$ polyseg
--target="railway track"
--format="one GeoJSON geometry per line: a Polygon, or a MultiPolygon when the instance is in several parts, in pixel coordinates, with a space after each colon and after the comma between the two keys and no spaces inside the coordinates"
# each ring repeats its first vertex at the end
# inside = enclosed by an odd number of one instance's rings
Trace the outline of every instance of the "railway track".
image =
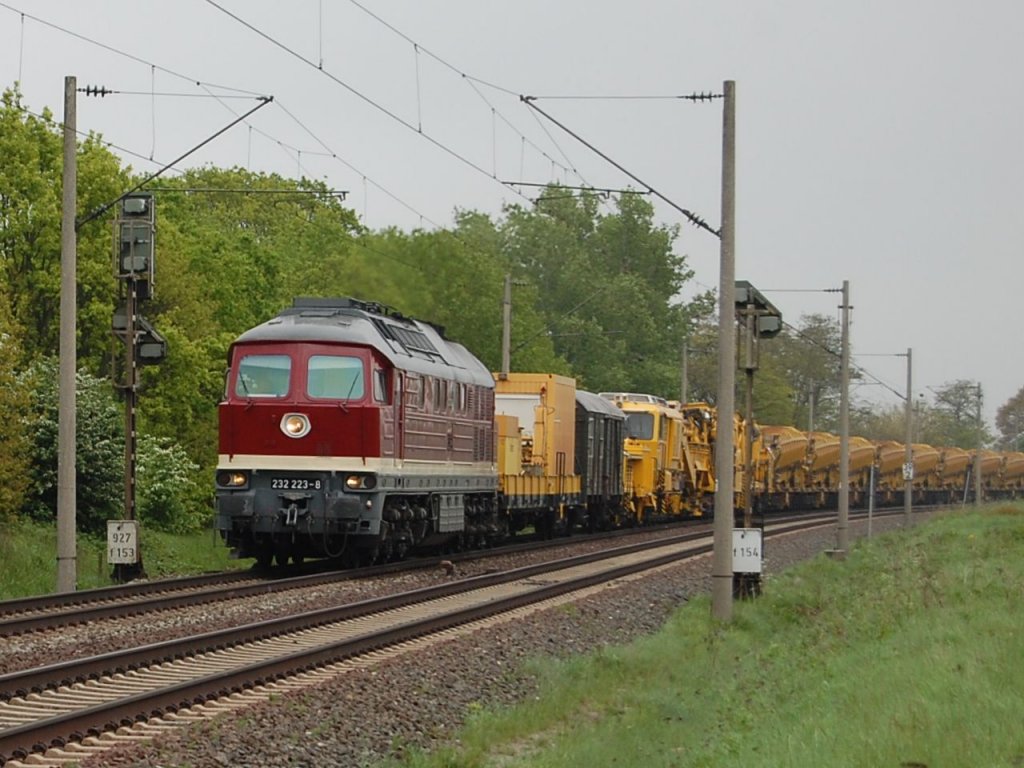
{"type": "MultiPolygon", "coordinates": [[[[265,595],[358,579],[377,577],[412,570],[437,567],[439,557],[425,557],[351,570],[335,570],[325,561],[313,565],[298,575],[288,575],[293,570],[261,574],[250,571],[208,574],[11,600],[0,602],[0,637],[7,637],[34,631],[40,631],[116,617],[132,616],[260,595],[265,595]]],[[[568,545],[578,541],[596,541],[613,540],[633,534],[672,529],[668,525],[619,531],[578,538],[562,538],[543,541],[530,541],[492,549],[445,555],[445,559],[458,563],[541,549],[568,545]]],[[[685,521],[690,527],[708,524],[703,521],[685,521]]]]}
{"type": "MultiPolygon", "coordinates": [[[[645,542],[500,573],[489,574],[420,590],[150,646],[0,676],[0,764],[15,761],[126,725],[159,718],[158,729],[167,718],[184,718],[189,707],[229,697],[314,668],[480,620],[709,551],[712,543],[710,532],[694,532],[655,542],[645,542]]],[[[832,517],[768,526],[769,536],[833,523],[832,517]]]]}
{"type": "MultiPolygon", "coordinates": [[[[359,579],[366,579],[437,566],[440,558],[433,556],[349,570],[336,570],[326,561],[313,564],[293,576],[294,568],[262,574],[251,571],[241,571],[205,574],[72,592],[0,601],[0,638],[112,618],[122,618],[262,595],[266,595],[359,579]]],[[[570,537],[539,541],[533,540],[491,549],[444,555],[445,559],[455,564],[550,548],[570,546],[576,543],[614,540],[640,534],[684,528],[705,529],[711,524],[704,520],[688,520],[679,523],[622,530],[576,538],[570,537]]],[[[779,523],[804,519],[804,516],[778,516],[773,519],[779,523]]],[[[855,519],[862,513],[853,513],[850,519],[855,519]]],[[[890,511],[875,514],[894,514],[890,511]]]]}

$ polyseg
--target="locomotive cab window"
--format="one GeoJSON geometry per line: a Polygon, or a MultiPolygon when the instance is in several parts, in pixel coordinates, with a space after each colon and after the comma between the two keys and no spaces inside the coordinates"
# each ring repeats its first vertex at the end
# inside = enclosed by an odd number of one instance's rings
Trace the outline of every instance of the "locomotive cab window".
{"type": "Polygon", "coordinates": [[[363,361],[359,358],[347,356],[314,355],[309,358],[307,373],[307,392],[310,398],[358,400],[364,396],[365,389],[363,361]]]}
{"type": "Polygon", "coordinates": [[[287,395],[289,386],[291,359],[288,355],[253,354],[244,356],[238,364],[238,372],[235,383],[235,395],[243,398],[266,397],[283,397],[287,395]]]}
{"type": "Polygon", "coordinates": [[[641,440],[651,440],[654,436],[654,414],[643,412],[626,413],[626,437],[641,440]]]}

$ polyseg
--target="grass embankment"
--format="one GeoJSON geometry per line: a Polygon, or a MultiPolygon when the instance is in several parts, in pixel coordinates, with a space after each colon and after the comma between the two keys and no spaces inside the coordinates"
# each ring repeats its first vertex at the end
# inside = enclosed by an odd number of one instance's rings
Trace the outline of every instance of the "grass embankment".
{"type": "MultiPolygon", "coordinates": [[[[23,521],[4,525],[0,530],[0,600],[54,592],[56,587],[56,531],[54,525],[41,525],[23,521]]],[[[142,530],[141,547],[144,571],[151,578],[157,578],[250,566],[251,561],[229,560],[229,550],[209,531],[187,536],[167,534],[152,530],[142,530]]],[[[77,588],[84,589],[111,585],[112,568],[105,563],[106,540],[79,535],[77,541],[77,588]]]]}
{"type": "Polygon", "coordinates": [[[1024,507],[1003,505],[947,516],[911,530],[856,544],[845,563],[819,558],[769,580],[761,599],[736,604],[733,623],[722,627],[711,620],[708,599],[695,600],[680,610],[658,636],[567,663],[536,661],[536,678],[547,681],[539,698],[511,711],[475,714],[455,748],[429,756],[413,755],[403,763],[423,767],[669,766],[878,767],[1024,766],[1024,507]]]}

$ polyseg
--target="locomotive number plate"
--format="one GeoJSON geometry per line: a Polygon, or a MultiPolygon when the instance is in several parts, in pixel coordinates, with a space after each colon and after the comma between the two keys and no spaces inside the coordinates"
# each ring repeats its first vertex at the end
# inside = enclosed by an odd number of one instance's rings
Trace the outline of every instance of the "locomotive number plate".
{"type": "Polygon", "coordinates": [[[276,490],[320,490],[322,486],[321,480],[317,479],[293,478],[271,478],[271,489],[276,490]]]}

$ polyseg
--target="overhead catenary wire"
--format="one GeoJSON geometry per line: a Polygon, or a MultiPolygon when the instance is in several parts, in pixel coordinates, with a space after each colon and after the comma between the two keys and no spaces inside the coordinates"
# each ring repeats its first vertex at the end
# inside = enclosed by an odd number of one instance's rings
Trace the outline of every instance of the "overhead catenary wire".
{"type": "MultiPolygon", "coordinates": [[[[207,3],[264,39],[303,63],[318,71],[359,99],[409,130],[419,135],[439,149],[468,167],[489,178],[495,178],[486,169],[467,157],[428,133],[418,130],[416,126],[326,69],[321,69],[307,57],[281,42],[269,34],[212,0],[206,0],[207,3]]],[[[517,190],[510,188],[515,194],[525,197],[517,190]]]]}
{"type": "MultiPolygon", "coordinates": [[[[159,71],[193,84],[205,92],[195,94],[168,92],[155,92],[157,96],[207,98],[215,99],[229,112],[237,117],[239,113],[228,106],[225,100],[261,98],[262,94],[245,89],[222,85],[190,76],[147,60],[128,52],[39,17],[24,13],[0,0],[0,7],[21,15],[23,24],[25,18],[116,55],[149,67],[152,72],[159,71]],[[233,93],[214,93],[212,89],[226,90],[233,93]]],[[[247,168],[251,163],[251,134],[255,132],[277,145],[296,158],[302,153],[313,156],[321,156],[333,158],[357,173],[360,177],[415,214],[422,220],[426,220],[436,227],[440,226],[376,181],[344,160],[331,150],[322,153],[311,150],[302,150],[243,120],[249,131],[249,144],[247,152],[247,168]]],[[[155,151],[150,156],[104,139],[98,139],[104,146],[114,149],[123,154],[160,165],[167,165],[154,159],[155,151]]],[[[99,86],[87,86],[80,90],[88,95],[103,96],[116,93],[127,95],[152,96],[153,92],[135,91],[118,91],[99,86]]],[[[308,133],[313,134],[276,99],[273,103],[283,110],[308,133]]],[[[40,119],[46,118],[19,104],[17,108],[40,119]]],[[[183,170],[172,165],[168,169],[180,174],[183,170]]],[[[90,133],[83,131],[75,131],[81,137],[88,137],[90,133]]]]}
{"type": "Polygon", "coordinates": [[[160,71],[196,85],[206,85],[210,87],[256,97],[262,95],[257,92],[244,89],[221,85],[207,81],[203,81],[168,68],[160,66],[120,49],[81,34],[62,26],[31,14],[27,14],[0,0],[0,7],[21,15],[23,19],[27,18],[49,28],[54,29],[77,39],[147,66],[154,66],[160,71]]]}
{"type": "Polygon", "coordinates": [[[259,109],[272,101],[273,97],[264,97],[261,102],[242,116],[223,127],[180,156],[170,163],[148,176],[114,200],[98,208],[80,220],[76,221],[76,229],[97,218],[108,210],[121,200],[143,187],[148,183],[161,175],[166,171],[174,167],[174,165],[195,152],[259,109]]]}
{"type": "Polygon", "coordinates": [[[25,14],[22,12],[20,15],[20,26],[19,49],[18,80],[20,83],[22,80],[22,73],[24,49],[25,14]]]}
{"type": "MultiPolygon", "coordinates": [[[[251,100],[262,98],[261,96],[245,94],[215,94],[210,92],[204,93],[171,92],[163,91],[138,91],[111,89],[101,86],[85,86],[78,88],[78,92],[91,96],[123,95],[130,96],[189,98],[215,99],[217,100],[228,99],[251,100]]],[[[154,70],[156,65],[150,65],[154,70]]]]}
{"type": "Polygon", "coordinates": [[[720,238],[722,233],[706,223],[701,217],[681,206],[625,168],[599,149],[550,115],[535,104],[535,97],[523,95],[519,98],[532,109],[537,111],[553,123],[578,141],[583,144],[664,202],[683,214],[690,222],[699,228],[703,229],[720,238]]]}
{"type": "MultiPolygon", "coordinates": [[[[21,14],[23,26],[25,18],[127,59],[148,66],[151,71],[151,90],[147,92],[135,91],[122,91],[123,95],[149,95],[153,100],[156,95],[166,95],[170,97],[204,97],[216,99],[227,108],[224,99],[253,98],[261,95],[254,91],[220,84],[196,78],[170,68],[152,62],[115,46],[87,36],[68,28],[37,16],[23,13],[9,4],[0,0],[0,7],[21,14]],[[193,84],[203,89],[205,94],[176,93],[172,91],[156,91],[154,80],[156,71],[162,72],[193,84]],[[214,93],[212,89],[223,90],[231,93],[214,93]]],[[[514,123],[492,104],[476,85],[481,85],[514,96],[516,92],[487,80],[461,71],[436,54],[417,43],[417,51],[423,53],[459,74],[479,98],[492,109],[495,117],[520,136],[524,151],[527,145],[550,161],[553,167],[558,167],[565,173],[573,173],[585,184],[589,183],[572,165],[565,153],[548,133],[549,137],[570,164],[566,166],[559,162],[523,133],[514,123]]],[[[246,166],[251,167],[251,135],[254,130],[276,144],[299,160],[300,173],[307,170],[302,167],[300,155],[309,151],[297,148],[246,122],[249,132],[246,166]]],[[[107,146],[137,157],[153,162],[152,157],[156,155],[155,144],[155,116],[150,156],[130,150],[112,142],[106,142],[107,146]]],[[[430,221],[435,227],[439,225],[374,181],[373,185],[412,211],[423,220],[430,221]]],[[[415,42],[399,30],[365,8],[358,3],[352,3],[394,32],[410,42],[415,42]]],[[[333,79],[337,79],[331,73],[323,71],[323,53],[321,40],[320,59],[316,68],[333,79]]],[[[488,175],[482,167],[475,168],[498,181],[496,169],[488,175]]],[[[95,93],[102,96],[114,92],[96,87],[95,93]]],[[[425,138],[450,152],[432,137],[424,134],[425,138]]],[[[514,189],[512,191],[528,200],[525,195],[514,189]]],[[[320,12],[321,36],[322,34],[322,5],[320,12]]],[[[307,64],[313,66],[312,62],[302,59],[307,64]]],[[[492,156],[492,166],[497,162],[492,156]]],[[[336,153],[331,152],[331,156],[336,158],[336,153]]],[[[152,111],[155,113],[155,102],[152,111]]],[[[181,172],[179,168],[174,171],[181,172]]],[[[234,110],[228,110],[235,114],[234,110]]]]}
{"type": "MultiPolygon", "coordinates": [[[[565,166],[558,162],[546,151],[531,140],[484,95],[476,85],[479,84],[508,95],[518,98],[518,92],[471,75],[432,51],[380,16],[367,8],[356,0],[350,0],[351,4],[366,14],[406,42],[413,46],[417,54],[422,53],[463,79],[492,112],[525,142],[545,158],[560,167],[565,172],[571,172],[586,184],[586,181],[568,158],[548,131],[544,129],[552,143],[570,165],[565,166]]],[[[419,88],[419,71],[417,67],[417,88],[419,88]]]]}
{"type": "MultiPolygon", "coordinates": [[[[396,262],[419,272],[423,272],[423,267],[419,265],[372,247],[360,238],[353,238],[350,242],[354,245],[382,258],[396,262]]],[[[98,141],[102,146],[114,148],[123,153],[143,160],[147,160],[146,156],[127,148],[119,146],[108,141],[97,139],[94,134],[80,130],[76,130],[76,135],[86,138],[92,137],[98,141]]],[[[63,128],[62,124],[42,114],[37,113],[19,104],[14,104],[14,108],[21,112],[53,125],[59,126],[63,128]]],[[[275,192],[275,190],[246,190],[216,189],[210,188],[200,191],[213,192],[236,192],[246,194],[257,194],[275,192]]],[[[320,190],[281,190],[280,194],[317,194],[320,190]]],[[[154,191],[172,191],[184,192],[188,189],[166,188],[149,188],[154,191]]],[[[164,168],[172,170],[180,174],[185,174],[183,170],[177,168],[172,164],[164,164],[164,168]]],[[[338,191],[329,191],[328,194],[339,195],[338,191]]],[[[104,210],[110,210],[108,205],[104,210]]],[[[103,215],[102,211],[96,215],[103,215]]],[[[79,222],[79,227],[84,222],[79,222]]]]}
{"type": "MultiPolygon", "coordinates": [[[[525,135],[502,111],[498,110],[486,96],[477,88],[475,79],[464,75],[467,84],[492,111],[496,117],[521,139],[522,147],[529,146],[544,158],[565,171],[572,171],[582,182],[587,183],[577,170],[568,168],[557,161],[545,150],[525,135]]],[[[561,152],[556,143],[556,148],[561,152]]]]}
{"type": "Polygon", "coordinates": [[[686,94],[664,95],[621,94],[615,95],[580,94],[576,95],[538,95],[533,98],[547,100],[669,100],[710,101],[724,98],[724,94],[705,92],[686,94]]]}
{"type": "MultiPolygon", "coordinates": [[[[156,64],[145,59],[127,52],[119,48],[88,37],[65,27],[29,14],[22,14],[22,25],[25,18],[35,21],[42,25],[62,33],[89,43],[110,52],[141,64],[147,65],[150,69],[151,81],[151,89],[147,92],[126,92],[124,94],[135,93],[139,95],[147,95],[155,102],[156,95],[178,95],[171,91],[156,91],[155,74],[158,70],[167,74],[187,81],[203,88],[208,91],[214,89],[228,91],[228,93],[207,93],[209,97],[215,98],[222,103],[224,99],[235,98],[247,98],[239,94],[249,94],[249,99],[258,96],[257,92],[223,85],[209,81],[199,80],[169,68],[156,64]]],[[[478,85],[498,90],[509,95],[515,95],[515,91],[501,86],[484,79],[460,72],[461,76],[473,87],[475,92],[479,93],[478,85]]],[[[150,162],[156,162],[154,158],[156,153],[155,142],[155,114],[151,150],[148,156],[122,147],[112,142],[104,142],[105,145],[115,148],[127,154],[145,159],[150,162]]],[[[292,151],[299,160],[298,167],[302,170],[301,155],[307,150],[291,147],[284,142],[275,139],[264,131],[256,129],[261,134],[273,140],[285,149],[292,151]]],[[[565,166],[545,154],[551,160],[552,164],[561,167],[564,172],[579,175],[578,171],[574,168],[566,153],[559,146],[559,149],[569,162],[569,166],[565,166]]],[[[391,197],[397,200],[419,216],[421,220],[428,220],[437,227],[437,224],[389,192],[374,181],[374,185],[384,191],[391,197]]],[[[467,160],[453,150],[442,145],[431,137],[426,136],[430,140],[461,159],[467,160]]],[[[493,114],[514,129],[514,125],[495,108],[493,114]]],[[[246,122],[249,129],[250,150],[247,156],[247,163],[251,163],[251,136],[254,126],[246,122]]],[[[22,13],[5,2],[0,2],[0,7],[20,14],[22,13]]],[[[180,170],[172,164],[161,169],[161,173],[167,170],[173,170],[179,174],[180,170]]],[[[323,72],[323,64],[322,57],[323,51],[321,42],[320,59],[316,67],[323,72]]],[[[525,145],[528,141],[531,146],[537,149],[537,145],[527,139],[524,134],[520,134],[525,145]]],[[[443,59],[424,49],[424,53],[443,62],[443,59]]],[[[328,72],[323,73],[347,87],[346,85],[328,72]]],[[[332,151],[329,155],[335,159],[342,160],[332,151]]],[[[485,174],[484,170],[471,162],[469,163],[485,174]]],[[[199,96],[199,94],[180,94],[180,96],[199,96]]],[[[512,189],[517,194],[526,197],[519,190],[512,189]]],[[[496,179],[496,173],[491,172],[490,176],[496,179]]],[[[312,62],[304,60],[307,64],[314,66],[312,62]]],[[[549,132],[545,131],[556,145],[549,132]]],[[[293,51],[289,51],[293,55],[298,55],[293,51]]],[[[216,4],[211,2],[214,6],[220,8],[216,4]]],[[[322,32],[322,17],[321,19],[321,34],[322,32]]],[[[481,98],[487,99],[481,93],[481,98]]],[[[497,164],[493,159],[491,164],[497,164]]],[[[362,178],[367,178],[364,173],[362,178]]]]}
{"type": "MultiPolygon", "coordinates": [[[[807,342],[823,350],[829,354],[837,358],[841,358],[841,353],[829,347],[817,339],[804,333],[798,328],[783,320],[783,324],[797,336],[807,342]]],[[[890,391],[901,399],[905,399],[905,395],[892,386],[885,382],[862,366],[851,362],[851,368],[874,383],[890,391]]]]}
{"type": "MultiPolygon", "coordinates": [[[[75,129],[76,136],[86,139],[91,139],[105,147],[114,149],[123,154],[160,165],[167,165],[160,161],[148,157],[144,154],[99,137],[91,131],[75,129]]],[[[25,114],[29,115],[61,129],[65,127],[63,123],[45,115],[34,111],[18,103],[13,103],[12,107],[25,114]]],[[[172,166],[168,169],[180,174],[186,173],[182,169],[172,166]]]]}
{"type": "MultiPolygon", "coordinates": [[[[279,102],[277,106],[322,147],[329,153],[330,157],[334,159],[362,177],[364,185],[368,183],[382,192],[390,198],[421,218],[436,227],[441,229],[441,225],[426,216],[411,205],[372,179],[355,166],[334,152],[325,142],[297,117],[279,102]]],[[[366,210],[364,205],[364,221],[366,216],[366,210]]],[[[364,203],[366,198],[364,190],[364,203]]]]}
{"type": "MultiPolygon", "coordinates": [[[[126,95],[213,98],[235,116],[236,120],[169,164],[154,159],[155,150],[149,157],[142,153],[101,138],[90,132],[75,129],[76,135],[95,140],[103,146],[114,149],[123,154],[160,165],[160,169],[120,197],[118,201],[169,170],[184,175],[184,170],[175,166],[179,161],[241,121],[248,127],[248,141],[247,166],[251,161],[251,134],[255,132],[280,146],[283,150],[293,152],[301,160],[301,154],[329,157],[360,175],[364,190],[364,222],[366,217],[366,185],[371,185],[416,215],[421,222],[426,221],[438,229],[442,226],[337,154],[293,113],[279,101],[245,89],[229,87],[188,76],[38,17],[23,13],[0,0],[0,7],[22,15],[22,25],[26,18],[112,53],[150,68],[151,73],[160,71],[191,83],[205,90],[204,94],[157,92],[154,84],[149,91],[118,91],[99,86],[79,90],[101,97],[114,94],[126,95]],[[327,151],[302,150],[287,143],[248,122],[245,118],[270,100],[327,151]],[[242,115],[227,106],[226,99],[265,99],[252,110],[242,115]],[[212,93],[212,87],[234,93],[212,93]]],[[[378,256],[422,272],[423,267],[371,247],[362,239],[352,239],[352,244],[378,256]]],[[[13,103],[16,109],[53,125],[63,125],[50,117],[37,113],[19,103],[13,103]]],[[[78,222],[79,226],[99,216],[115,204],[117,199],[78,222]]],[[[456,240],[465,244],[456,234],[456,240]]]]}

